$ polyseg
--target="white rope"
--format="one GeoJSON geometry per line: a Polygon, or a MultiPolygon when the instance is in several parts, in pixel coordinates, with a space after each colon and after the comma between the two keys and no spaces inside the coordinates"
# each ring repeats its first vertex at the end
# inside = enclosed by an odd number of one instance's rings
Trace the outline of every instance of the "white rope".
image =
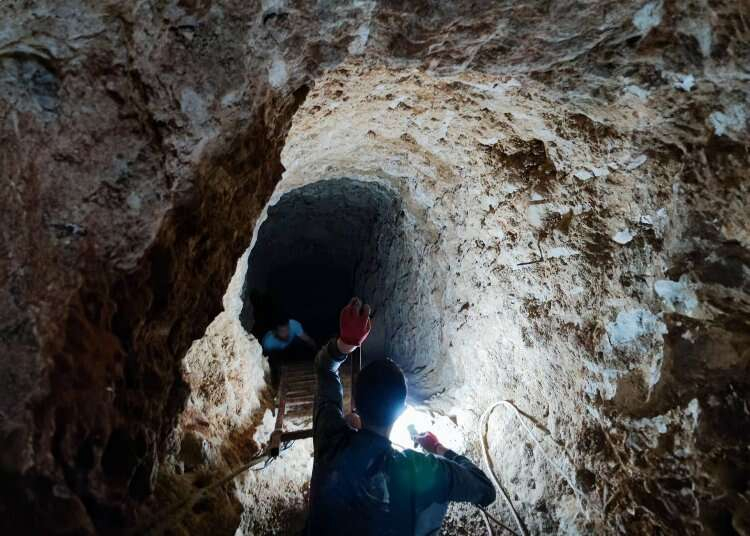
{"type": "Polygon", "coordinates": [[[484,510],[480,508],[479,510],[482,518],[485,524],[485,526],[488,536],[494,536],[494,531],[493,531],[489,521],[488,516],[484,510]]]}
{"type": "Polygon", "coordinates": [[[499,401],[490,406],[482,415],[479,423],[481,436],[480,444],[484,463],[488,469],[491,478],[496,488],[499,489],[509,507],[515,522],[520,531],[523,536],[529,536],[518,515],[506,490],[502,487],[493,470],[488,453],[486,426],[489,415],[494,408],[502,404],[504,401],[499,401]]]}
{"type": "Polygon", "coordinates": [[[515,536],[519,536],[517,532],[514,531],[510,528],[501,522],[496,518],[487,512],[483,507],[477,506],[481,513],[485,522],[488,532],[490,536],[494,536],[494,532],[491,527],[489,523],[490,520],[513,535],[515,536]]]}
{"type": "MultiPolygon", "coordinates": [[[[589,520],[589,515],[583,508],[582,499],[585,495],[573,482],[559,465],[554,462],[546,452],[537,438],[533,434],[526,421],[527,419],[532,421],[536,427],[541,427],[537,423],[518,409],[512,401],[508,400],[499,400],[488,407],[482,415],[479,423],[482,436],[480,444],[484,461],[488,468],[491,477],[496,486],[500,489],[510,508],[517,525],[524,536],[527,536],[527,532],[522,525],[518,516],[507,493],[500,484],[495,474],[489,459],[488,448],[486,441],[487,430],[486,428],[489,416],[494,409],[499,406],[503,406],[511,408],[527,434],[538,448],[541,453],[546,460],[562,477],[574,492],[579,510],[589,520]]],[[[550,432],[543,430],[548,434],[550,432]]]]}

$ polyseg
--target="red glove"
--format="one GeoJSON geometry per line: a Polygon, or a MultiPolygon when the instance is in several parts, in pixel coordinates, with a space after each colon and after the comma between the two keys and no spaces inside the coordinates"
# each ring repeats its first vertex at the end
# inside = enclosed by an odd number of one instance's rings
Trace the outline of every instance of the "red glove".
{"type": "Polygon", "coordinates": [[[426,432],[428,433],[421,434],[415,437],[415,441],[426,451],[434,454],[441,450],[446,450],[439,441],[437,437],[431,432],[426,432]]]}
{"type": "Polygon", "coordinates": [[[360,299],[355,297],[342,310],[340,314],[340,338],[343,343],[354,346],[360,346],[368,336],[371,328],[370,314],[371,310],[369,305],[363,305],[360,299]]]}

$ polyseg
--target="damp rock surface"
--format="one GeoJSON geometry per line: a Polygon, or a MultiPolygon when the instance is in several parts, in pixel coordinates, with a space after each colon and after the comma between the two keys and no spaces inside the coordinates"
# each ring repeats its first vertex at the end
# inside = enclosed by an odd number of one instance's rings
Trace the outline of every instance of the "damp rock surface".
{"type": "MultiPolygon", "coordinates": [[[[336,178],[375,183],[393,193],[400,210],[386,213],[369,237],[353,288],[376,304],[378,330],[371,343],[400,361],[421,404],[462,424],[478,457],[478,417],[496,398],[510,399],[549,431],[530,444],[509,409],[491,414],[488,441],[496,469],[532,533],[747,533],[750,288],[750,231],[748,227],[748,17],[743,2],[615,1],[595,2],[356,2],[99,2],[3,2],[0,11],[0,434],[2,441],[0,523],[6,533],[110,533],[140,525],[257,450],[268,398],[263,358],[241,312],[251,244],[261,244],[259,218],[286,194],[336,178]]],[[[227,532],[269,526],[250,515],[237,483],[195,507],[180,530],[227,532]]],[[[277,504],[302,505],[301,469],[277,504]]],[[[475,514],[459,510],[448,531],[477,526],[475,514]]],[[[494,513],[512,523],[501,502],[494,513]]]]}

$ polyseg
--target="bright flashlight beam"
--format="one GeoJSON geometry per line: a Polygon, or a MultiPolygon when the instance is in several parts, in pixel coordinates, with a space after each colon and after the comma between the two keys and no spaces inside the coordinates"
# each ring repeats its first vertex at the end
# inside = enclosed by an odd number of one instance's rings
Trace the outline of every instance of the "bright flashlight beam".
{"type": "Polygon", "coordinates": [[[406,410],[394,424],[390,435],[390,439],[394,447],[400,450],[407,448],[414,448],[409,427],[413,426],[417,434],[433,431],[445,447],[460,453],[465,451],[465,439],[462,431],[448,416],[421,411],[407,404],[406,410]]]}
{"type": "Polygon", "coordinates": [[[430,431],[433,421],[427,413],[421,412],[408,405],[406,409],[399,418],[395,422],[390,435],[390,439],[395,446],[401,448],[406,447],[413,448],[413,443],[409,429],[409,425],[413,425],[418,434],[430,431]]]}

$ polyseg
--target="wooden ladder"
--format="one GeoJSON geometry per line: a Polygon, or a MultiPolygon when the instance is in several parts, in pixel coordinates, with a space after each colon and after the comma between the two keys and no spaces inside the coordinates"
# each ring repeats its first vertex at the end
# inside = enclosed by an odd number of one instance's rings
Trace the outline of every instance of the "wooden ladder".
{"type": "MultiPolygon", "coordinates": [[[[293,440],[311,438],[313,434],[312,423],[315,394],[315,380],[314,361],[289,363],[282,365],[275,406],[276,416],[275,428],[270,437],[269,450],[269,456],[278,456],[282,444],[293,440]],[[311,427],[290,431],[284,431],[284,418],[290,418],[306,420],[311,427]]],[[[339,368],[339,372],[344,389],[344,408],[348,407],[350,412],[354,412],[354,387],[356,376],[361,368],[361,350],[349,355],[348,359],[339,368]]]]}

